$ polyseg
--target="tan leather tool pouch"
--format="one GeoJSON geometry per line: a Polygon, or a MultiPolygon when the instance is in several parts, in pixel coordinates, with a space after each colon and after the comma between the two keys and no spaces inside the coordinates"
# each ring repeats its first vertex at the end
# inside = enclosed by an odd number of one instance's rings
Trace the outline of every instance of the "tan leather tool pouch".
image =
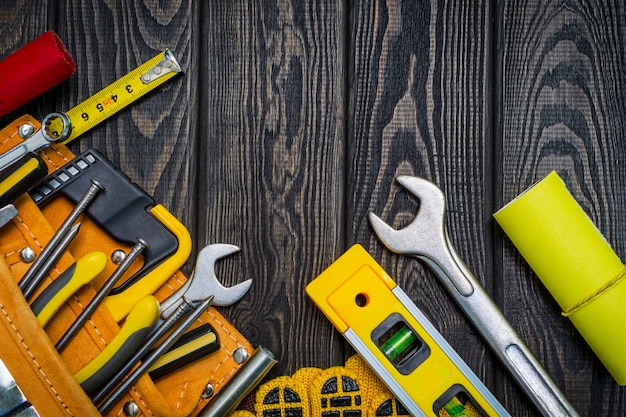
{"type": "MultiPolygon", "coordinates": [[[[15,203],[19,215],[0,230],[0,355],[25,395],[41,416],[99,416],[97,409],[72,376],[96,356],[119,331],[120,327],[102,303],[61,355],[56,351],[54,345],[93,297],[98,289],[117,267],[110,259],[104,272],[77,292],[59,311],[45,329],[40,326],[17,285],[29,266],[20,256],[22,249],[30,246],[38,255],[74,206],[67,200],[61,197],[40,209],[28,195],[23,195],[15,203]]],[[[122,408],[132,400],[145,416],[181,417],[197,415],[223,387],[236,372],[239,366],[233,359],[233,352],[240,347],[252,354],[252,345],[215,308],[210,307],[193,326],[210,323],[218,335],[220,346],[219,350],[154,382],[145,374],[106,416],[124,415],[122,408]]],[[[48,276],[38,292],[42,290],[67,267],[86,253],[96,250],[111,254],[118,248],[128,253],[130,248],[117,242],[85,215],[81,215],[82,226],[76,238],[48,276]]],[[[17,133],[21,124],[30,123],[39,129],[39,122],[30,116],[24,116],[0,131],[0,152],[4,152],[22,140],[17,133]]],[[[55,145],[40,153],[52,172],[72,159],[74,155],[64,145],[55,145]]],[[[178,270],[155,294],[160,301],[168,297],[186,281],[187,277],[178,270]]],[[[140,267],[134,267],[126,273],[130,275],[140,267]]]]}

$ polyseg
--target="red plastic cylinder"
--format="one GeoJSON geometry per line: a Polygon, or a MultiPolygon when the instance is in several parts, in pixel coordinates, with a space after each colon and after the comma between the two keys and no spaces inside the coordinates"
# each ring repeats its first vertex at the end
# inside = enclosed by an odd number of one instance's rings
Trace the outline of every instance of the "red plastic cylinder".
{"type": "Polygon", "coordinates": [[[65,80],[75,73],[76,68],[72,57],[59,37],[52,31],[48,31],[16,51],[0,62],[0,117],[7,114],[65,80]]]}

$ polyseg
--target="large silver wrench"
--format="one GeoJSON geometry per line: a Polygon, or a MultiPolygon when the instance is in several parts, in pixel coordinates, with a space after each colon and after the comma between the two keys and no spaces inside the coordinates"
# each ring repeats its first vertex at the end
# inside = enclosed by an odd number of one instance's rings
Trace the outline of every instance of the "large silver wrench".
{"type": "Polygon", "coordinates": [[[444,194],[436,185],[424,179],[410,176],[398,176],[395,181],[420,200],[419,211],[411,224],[399,231],[394,229],[377,216],[370,212],[369,219],[374,231],[383,244],[393,252],[414,257],[427,263],[450,293],[461,308],[531,400],[544,416],[578,416],[577,412],[535,357],[459,256],[450,241],[445,224],[445,214],[446,206],[444,194]]]}
{"type": "Polygon", "coordinates": [[[65,113],[55,112],[47,115],[43,120],[40,129],[34,133],[23,142],[13,147],[0,155],[0,172],[28,152],[34,152],[42,148],[50,145],[54,143],[62,142],[70,136],[71,130],[71,122],[69,118],[65,113]],[[61,123],[59,131],[51,131],[51,125],[59,119],[61,123]]]}

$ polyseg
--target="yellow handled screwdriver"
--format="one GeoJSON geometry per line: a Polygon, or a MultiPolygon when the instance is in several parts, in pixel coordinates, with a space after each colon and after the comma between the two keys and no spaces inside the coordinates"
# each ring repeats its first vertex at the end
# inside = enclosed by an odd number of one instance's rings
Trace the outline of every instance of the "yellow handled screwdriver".
{"type": "Polygon", "coordinates": [[[0,208],[12,203],[18,197],[34,186],[48,174],[48,170],[47,166],[39,155],[31,152],[26,154],[5,170],[0,173],[0,208]]]}
{"type": "Polygon", "coordinates": [[[165,353],[148,369],[148,373],[153,381],[161,378],[174,370],[179,369],[187,365],[216,351],[220,348],[219,339],[217,334],[209,323],[205,323],[200,326],[182,335],[178,341],[165,353]]]}
{"type": "Polygon", "coordinates": [[[0,227],[2,227],[17,215],[17,210],[13,204],[14,200],[34,186],[47,175],[48,171],[47,167],[43,160],[36,153],[28,153],[0,173],[0,227]]]}

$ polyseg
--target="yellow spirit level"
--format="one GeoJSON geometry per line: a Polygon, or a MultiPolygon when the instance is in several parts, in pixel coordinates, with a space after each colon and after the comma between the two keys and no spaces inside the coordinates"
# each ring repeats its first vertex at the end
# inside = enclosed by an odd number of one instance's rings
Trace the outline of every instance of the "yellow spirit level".
{"type": "Polygon", "coordinates": [[[362,246],[355,245],[306,287],[307,293],[332,323],[383,380],[397,398],[413,416],[459,417],[464,416],[511,416],[404,292],[362,246]]]}

